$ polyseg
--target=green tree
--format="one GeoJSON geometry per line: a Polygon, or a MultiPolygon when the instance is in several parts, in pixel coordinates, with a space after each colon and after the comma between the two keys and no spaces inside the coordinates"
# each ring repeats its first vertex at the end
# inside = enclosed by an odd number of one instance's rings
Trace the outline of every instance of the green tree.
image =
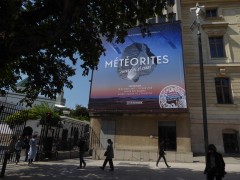
{"type": "Polygon", "coordinates": [[[41,123],[43,123],[45,120],[48,113],[52,114],[51,115],[51,124],[56,125],[60,119],[59,113],[56,111],[55,111],[54,107],[49,106],[47,103],[41,103],[43,104],[33,106],[31,109],[18,112],[7,117],[6,116],[5,122],[12,126],[17,124],[21,124],[23,123],[28,119],[34,120],[41,119],[41,123]]]}
{"type": "Polygon", "coordinates": [[[33,106],[29,111],[28,115],[28,119],[39,119],[39,118],[41,119],[41,123],[45,123],[44,122],[49,113],[51,114],[51,122],[49,122],[53,125],[57,125],[58,121],[60,121],[60,117],[58,112],[54,109],[55,108],[50,106],[46,103],[41,103],[43,104],[33,106]]]}
{"type": "Polygon", "coordinates": [[[88,110],[87,108],[80,105],[76,105],[75,108],[76,109],[71,110],[69,116],[70,117],[75,118],[81,120],[88,120],[90,119],[88,110]]]}
{"type": "Polygon", "coordinates": [[[8,116],[4,119],[4,122],[8,124],[9,125],[13,128],[16,125],[22,124],[27,121],[28,116],[28,112],[27,110],[24,110],[20,111],[8,116]]]}
{"type": "Polygon", "coordinates": [[[52,114],[52,118],[53,117],[59,118],[59,115],[57,111],[55,111],[54,107],[50,106],[46,103],[41,103],[40,105],[36,105],[32,107],[29,111],[28,116],[29,119],[33,119],[44,118],[46,117],[47,113],[51,113],[52,114]]]}
{"type": "MultiPolygon", "coordinates": [[[[7,89],[16,90],[15,85],[17,81],[21,79],[22,74],[28,75],[28,81],[24,90],[19,90],[19,92],[27,94],[25,100],[30,102],[36,99],[39,93],[51,98],[56,98],[56,94],[61,92],[64,86],[72,89],[72,82],[68,79],[75,74],[74,66],[78,60],[81,60],[81,66],[83,69],[83,75],[87,75],[90,69],[97,69],[97,67],[100,55],[104,53],[104,49],[100,37],[102,35],[106,37],[108,41],[112,41],[115,35],[117,42],[123,42],[129,28],[135,26],[139,21],[139,27],[143,34],[148,32],[146,20],[156,15],[163,16],[163,9],[174,4],[174,0],[153,0],[149,1],[145,0],[119,0],[115,1],[103,0],[0,0],[0,56],[1,60],[0,73],[0,89],[2,94],[7,89]],[[66,64],[67,58],[72,62],[73,66],[66,64]]],[[[173,16],[171,12],[168,16],[173,16]]]]}

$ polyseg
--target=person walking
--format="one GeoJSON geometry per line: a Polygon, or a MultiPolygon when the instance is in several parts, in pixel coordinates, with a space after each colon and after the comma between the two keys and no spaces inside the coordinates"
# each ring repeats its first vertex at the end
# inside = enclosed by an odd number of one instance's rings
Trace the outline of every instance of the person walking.
{"type": "Polygon", "coordinates": [[[85,147],[86,143],[84,139],[82,138],[81,138],[78,145],[79,151],[80,164],[79,168],[85,168],[86,167],[86,163],[84,159],[85,147]]]}
{"type": "Polygon", "coordinates": [[[35,159],[37,152],[37,144],[36,139],[37,135],[35,135],[30,139],[29,144],[30,146],[28,154],[28,164],[29,166],[33,164],[33,160],[35,159]]]}
{"type": "Polygon", "coordinates": [[[217,152],[217,150],[214,144],[209,144],[208,147],[208,152],[206,158],[206,166],[204,171],[204,175],[205,173],[207,177],[207,180],[214,180],[215,177],[216,179],[217,180],[222,180],[222,179],[225,175],[226,174],[225,169],[225,163],[221,154],[217,152]]]}
{"type": "Polygon", "coordinates": [[[25,136],[24,142],[25,144],[25,162],[29,161],[28,160],[28,153],[30,148],[29,141],[29,136],[25,136]]]}
{"type": "Polygon", "coordinates": [[[110,138],[109,140],[108,138],[107,142],[108,144],[106,152],[105,151],[104,156],[106,156],[106,157],[103,164],[100,168],[101,168],[103,171],[105,167],[108,162],[109,162],[110,168],[109,172],[110,171],[114,171],[113,159],[112,161],[113,157],[114,159],[113,143],[110,138]]]}
{"type": "Polygon", "coordinates": [[[25,144],[22,140],[22,137],[20,136],[17,141],[15,145],[15,149],[16,159],[15,163],[18,164],[19,163],[21,151],[24,146],[25,148],[25,144]]]}
{"type": "Polygon", "coordinates": [[[15,146],[17,142],[18,139],[17,138],[14,134],[11,138],[11,140],[9,146],[9,150],[8,148],[10,156],[10,160],[14,161],[13,160],[13,156],[15,152],[15,146]]]}
{"type": "Polygon", "coordinates": [[[169,166],[166,160],[165,156],[166,154],[164,150],[165,146],[165,142],[163,139],[162,142],[160,144],[159,155],[158,159],[156,163],[157,168],[158,166],[158,164],[161,158],[163,158],[166,166],[169,168],[172,166],[169,166]]]}

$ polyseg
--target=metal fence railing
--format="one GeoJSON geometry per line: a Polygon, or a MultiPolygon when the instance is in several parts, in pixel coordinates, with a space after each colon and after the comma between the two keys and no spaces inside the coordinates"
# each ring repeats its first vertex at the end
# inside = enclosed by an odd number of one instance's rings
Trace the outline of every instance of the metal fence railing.
{"type": "Polygon", "coordinates": [[[0,162],[2,165],[2,169],[1,176],[3,176],[5,171],[4,168],[6,165],[6,163],[10,163],[15,162],[15,145],[19,137],[21,137],[28,117],[28,110],[21,106],[7,103],[5,102],[1,102],[0,100],[0,162]]]}
{"type": "Polygon", "coordinates": [[[67,151],[71,152],[72,151],[78,151],[78,143],[80,138],[84,138],[87,144],[88,147],[89,143],[89,124],[85,122],[79,120],[75,120],[71,119],[71,120],[62,118],[58,124],[53,124],[46,122],[48,121],[43,121],[41,128],[41,131],[39,139],[39,150],[38,154],[40,160],[49,159],[56,159],[58,158],[58,154],[67,151]]]}

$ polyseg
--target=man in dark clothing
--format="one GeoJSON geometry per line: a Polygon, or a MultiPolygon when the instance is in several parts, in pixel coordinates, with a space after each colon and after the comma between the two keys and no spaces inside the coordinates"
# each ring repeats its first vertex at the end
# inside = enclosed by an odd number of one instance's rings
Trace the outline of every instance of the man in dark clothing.
{"type": "Polygon", "coordinates": [[[208,147],[208,151],[206,159],[206,167],[203,173],[207,175],[207,180],[214,180],[215,177],[216,179],[217,180],[222,180],[222,179],[225,175],[226,174],[225,169],[225,163],[221,154],[217,152],[215,145],[211,144],[208,147]]]}
{"type": "Polygon", "coordinates": [[[25,145],[26,144],[22,141],[22,137],[19,137],[18,140],[15,145],[15,149],[16,159],[15,163],[18,164],[19,163],[21,151],[22,149],[25,145]]]}
{"type": "Polygon", "coordinates": [[[86,167],[86,163],[84,159],[85,147],[86,143],[84,139],[82,138],[81,138],[78,145],[79,151],[80,164],[79,168],[85,168],[86,167]]]}
{"type": "Polygon", "coordinates": [[[30,141],[29,136],[26,136],[24,140],[25,146],[25,162],[29,161],[28,160],[28,153],[30,148],[29,141],[29,139],[30,141]]]}
{"type": "Polygon", "coordinates": [[[160,143],[159,156],[159,157],[156,163],[156,166],[158,166],[158,164],[161,158],[163,158],[166,166],[169,168],[172,167],[168,165],[166,160],[165,155],[167,153],[164,152],[165,144],[164,140],[160,143]]]}

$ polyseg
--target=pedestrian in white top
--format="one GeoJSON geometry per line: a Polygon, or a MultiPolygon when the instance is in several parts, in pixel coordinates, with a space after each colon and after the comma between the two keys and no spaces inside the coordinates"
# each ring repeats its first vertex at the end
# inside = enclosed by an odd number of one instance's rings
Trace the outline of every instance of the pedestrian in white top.
{"type": "Polygon", "coordinates": [[[37,135],[35,135],[30,139],[29,143],[30,147],[28,154],[28,165],[29,165],[33,164],[33,160],[35,159],[37,152],[37,144],[36,139],[37,135]]]}

